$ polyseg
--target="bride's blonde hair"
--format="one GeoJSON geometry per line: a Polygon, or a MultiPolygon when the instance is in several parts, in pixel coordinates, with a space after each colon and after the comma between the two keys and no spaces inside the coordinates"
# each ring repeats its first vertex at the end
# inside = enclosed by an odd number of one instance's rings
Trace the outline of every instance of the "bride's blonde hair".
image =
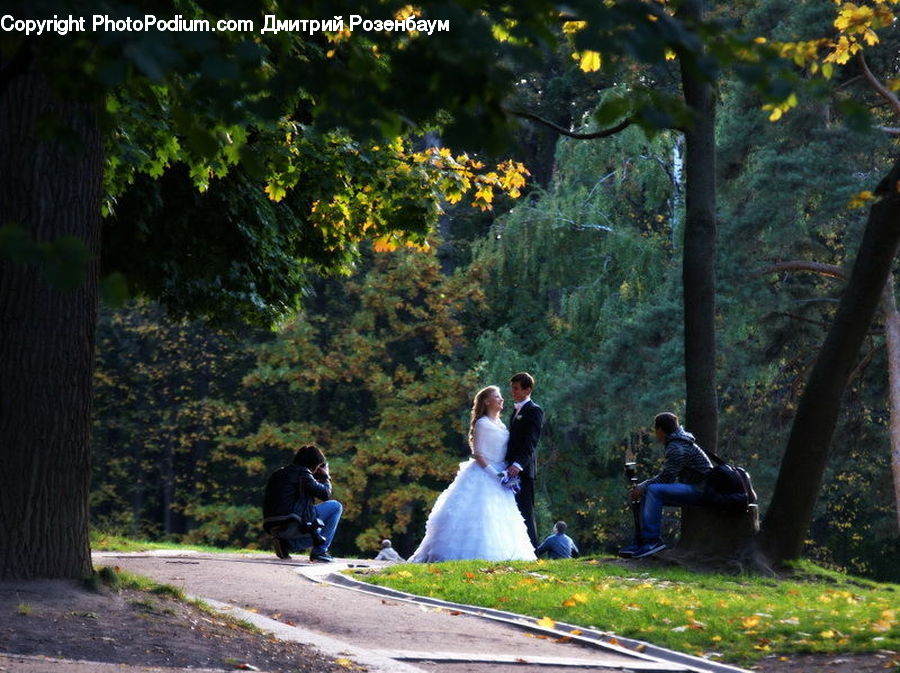
{"type": "Polygon", "coordinates": [[[492,385],[484,388],[478,391],[475,397],[471,411],[469,431],[468,432],[468,441],[470,449],[474,449],[474,433],[475,425],[478,419],[485,415],[485,410],[488,396],[493,392],[500,392],[498,387],[492,385]]]}

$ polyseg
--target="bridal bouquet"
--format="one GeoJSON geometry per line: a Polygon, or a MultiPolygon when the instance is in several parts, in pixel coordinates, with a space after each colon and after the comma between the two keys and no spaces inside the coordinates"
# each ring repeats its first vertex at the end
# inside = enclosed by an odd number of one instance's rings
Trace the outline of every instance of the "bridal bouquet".
{"type": "Polygon", "coordinates": [[[521,489],[520,477],[518,475],[512,476],[506,471],[497,473],[499,478],[501,486],[502,486],[514,492],[512,493],[519,493],[521,489]]]}

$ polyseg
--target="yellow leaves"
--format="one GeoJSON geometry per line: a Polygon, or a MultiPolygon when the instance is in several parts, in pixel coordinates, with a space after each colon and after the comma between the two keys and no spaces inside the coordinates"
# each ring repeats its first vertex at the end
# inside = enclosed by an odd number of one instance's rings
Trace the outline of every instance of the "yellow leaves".
{"type": "MultiPolygon", "coordinates": [[[[894,24],[896,20],[895,12],[888,5],[896,5],[900,0],[870,0],[858,3],[835,0],[837,11],[833,24],[837,32],[836,38],[794,42],[775,43],[782,57],[791,59],[799,67],[808,68],[811,75],[821,74],[824,79],[830,79],[834,72],[834,65],[843,65],[867,46],[873,46],[879,43],[879,37],[875,31],[894,24]]],[[[788,109],[783,105],[771,104],[763,107],[770,112],[770,121],[777,121],[788,109]]],[[[756,38],[756,42],[760,44],[765,42],[764,38],[756,38]]]]}
{"type": "Polygon", "coordinates": [[[741,621],[741,626],[745,629],[750,629],[754,628],[759,625],[760,621],[760,617],[754,615],[754,616],[743,618],[741,621]]]}
{"type": "Polygon", "coordinates": [[[792,93],[782,103],[772,103],[764,105],[762,109],[766,111],[770,111],[769,121],[773,122],[777,121],[782,117],[784,113],[797,106],[798,102],[796,94],[792,93]]]}
{"type": "Polygon", "coordinates": [[[521,162],[509,160],[500,163],[494,171],[480,172],[484,167],[484,163],[464,153],[454,157],[448,148],[431,148],[423,152],[413,155],[412,159],[414,163],[428,166],[440,172],[438,183],[442,196],[450,205],[459,202],[468,191],[475,189],[472,205],[483,210],[490,210],[498,189],[512,198],[518,198],[530,173],[521,162]]]}
{"type": "Polygon", "coordinates": [[[858,52],[861,48],[857,41],[842,35],[834,45],[830,54],[825,59],[825,63],[836,63],[840,65],[846,64],[853,55],[858,52]]]}
{"type": "Polygon", "coordinates": [[[490,209],[490,205],[493,200],[493,189],[491,185],[487,184],[483,184],[476,189],[474,203],[484,210],[490,209]]]}
{"type": "Polygon", "coordinates": [[[375,252],[391,252],[396,250],[400,247],[391,235],[377,237],[373,242],[373,248],[375,252]]]}
{"type": "Polygon", "coordinates": [[[587,21],[565,21],[562,26],[563,32],[568,35],[572,35],[582,30],[587,27],[587,21]]]}
{"type": "Polygon", "coordinates": [[[834,20],[834,25],[839,31],[852,33],[861,32],[868,30],[876,14],[873,9],[865,5],[858,6],[849,2],[844,4],[839,8],[838,17],[834,20]]]}
{"type": "Polygon", "coordinates": [[[891,609],[887,609],[881,612],[879,620],[872,623],[870,629],[877,632],[886,632],[892,630],[892,629],[896,623],[896,612],[891,609]]]}
{"type": "Polygon", "coordinates": [[[562,607],[574,607],[579,604],[588,603],[588,596],[583,593],[575,593],[570,597],[562,602],[562,607]]]}
{"type": "Polygon", "coordinates": [[[600,69],[602,64],[601,54],[598,52],[590,50],[586,50],[579,52],[574,52],[571,57],[578,62],[581,70],[585,72],[594,72],[600,69]]]}
{"type": "Polygon", "coordinates": [[[830,45],[829,40],[819,39],[815,40],[778,43],[778,47],[780,55],[785,58],[790,58],[798,67],[805,67],[809,64],[817,61],[820,50],[830,45]]]}
{"type": "Polygon", "coordinates": [[[394,14],[394,18],[401,21],[411,18],[418,18],[421,14],[421,10],[411,5],[406,5],[400,9],[394,14]]]}
{"type": "Polygon", "coordinates": [[[537,621],[537,625],[544,628],[553,629],[556,627],[556,622],[552,618],[545,616],[538,620],[537,621]]]}
{"type": "Polygon", "coordinates": [[[853,195],[848,203],[848,208],[860,208],[864,207],[875,198],[874,194],[870,191],[866,190],[853,195]]]}
{"type": "Polygon", "coordinates": [[[820,632],[819,636],[824,639],[830,639],[834,638],[835,634],[836,633],[832,630],[825,630],[821,632],[820,632]]]}
{"type": "Polygon", "coordinates": [[[351,39],[352,33],[348,27],[340,31],[327,33],[326,34],[326,38],[330,43],[335,44],[351,39]]]}
{"type": "Polygon", "coordinates": [[[270,200],[276,202],[280,202],[286,195],[286,189],[281,185],[271,182],[265,186],[264,190],[270,200]]]}

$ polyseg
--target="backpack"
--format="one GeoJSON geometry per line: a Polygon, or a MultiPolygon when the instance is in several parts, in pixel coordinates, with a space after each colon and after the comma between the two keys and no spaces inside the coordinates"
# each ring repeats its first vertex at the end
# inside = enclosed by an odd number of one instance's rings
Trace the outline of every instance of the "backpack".
{"type": "Polygon", "coordinates": [[[704,495],[705,502],[734,512],[742,512],[757,506],[757,494],[753,488],[751,478],[747,470],[743,467],[730,465],[712,452],[705,452],[715,466],[708,474],[704,495]]]}

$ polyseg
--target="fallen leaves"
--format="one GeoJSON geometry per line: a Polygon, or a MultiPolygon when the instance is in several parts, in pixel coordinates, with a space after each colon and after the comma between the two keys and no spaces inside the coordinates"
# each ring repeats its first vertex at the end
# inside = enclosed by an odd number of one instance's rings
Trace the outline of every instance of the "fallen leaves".
{"type": "Polygon", "coordinates": [[[587,595],[583,593],[576,593],[571,596],[563,601],[562,604],[563,607],[574,607],[579,604],[587,603],[589,599],[587,595]]]}

